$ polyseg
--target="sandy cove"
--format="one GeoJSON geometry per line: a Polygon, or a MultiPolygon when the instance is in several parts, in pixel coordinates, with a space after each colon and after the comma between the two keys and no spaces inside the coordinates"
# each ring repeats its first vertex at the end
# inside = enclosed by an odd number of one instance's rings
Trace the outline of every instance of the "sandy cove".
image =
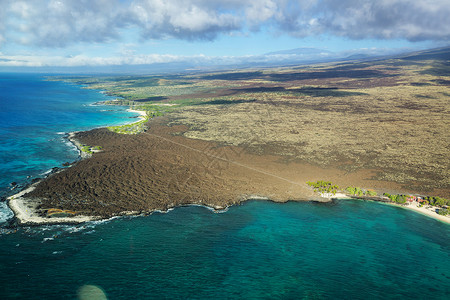
{"type": "Polygon", "coordinates": [[[421,214],[438,220],[444,222],[448,224],[450,224],[450,216],[446,216],[440,215],[436,212],[436,207],[430,206],[423,206],[419,207],[417,202],[415,202],[405,205],[399,205],[393,204],[396,206],[410,210],[417,212],[421,214]]]}
{"type": "MultiPolygon", "coordinates": [[[[445,223],[450,224],[450,216],[446,216],[440,215],[436,212],[437,207],[429,206],[421,206],[416,202],[409,203],[404,205],[398,204],[391,202],[381,202],[389,205],[413,211],[434,219],[441,221],[445,223]]],[[[350,195],[342,193],[337,193],[335,195],[329,194],[322,195],[325,197],[331,199],[342,199],[340,200],[351,199],[359,200],[361,199],[355,198],[350,195]]],[[[366,199],[365,200],[373,201],[374,200],[366,199]]]]}
{"type": "Polygon", "coordinates": [[[138,121],[134,122],[131,123],[131,124],[139,122],[142,120],[146,119],[147,117],[147,113],[146,111],[131,109],[132,108],[125,110],[128,112],[136,113],[138,114],[137,119],[138,117],[138,121]]]}

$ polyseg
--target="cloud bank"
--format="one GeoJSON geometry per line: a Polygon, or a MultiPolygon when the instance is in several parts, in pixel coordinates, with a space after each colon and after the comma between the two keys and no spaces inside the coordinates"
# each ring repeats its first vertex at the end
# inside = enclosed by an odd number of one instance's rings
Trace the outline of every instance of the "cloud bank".
{"type": "Polygon", "coordinates": [[[359,55],[374,56],[396,54],[401,52],[405,49],[368,48],[356,49],[340,52],[332,52],[314,48],[299,48],[286,51],[281,51],[258,55],[234,56],[181,55],[159,54],[134,54],[110,57],[103,57],[97,56],[93,57],[84,55],[64,56],[46,56],[24,55],[3,55],[0,52],[0,67],[56,67],[60,66],[69,67],[97,67],[120,66],[155,65],[164,65],[162,69],[172,66],[183,66],[180,70],[187,66],[189,68],[199,68],[219,66],[242,66],[246,64],[257,65],[262,65],[282,63],[304,63],[329,61],[339,59],[344,59],[355,54],[359,55]]]}
{"type": "Polygon", "coordinates": [[[105,43],[121,40],[124,31],[131,29],[137,30],[142,40],[155,39],[212,40],[223,34],[265,30],[277,34],[286,34],[297,37],[303,37],[326,34],[357,39],[371,38],[380,39],[406,39],[410,41],[436,40],[441,41],[450,40],[450,6],[447,0],[258,0],[62,0],[0,0],[0,48],[7,43],[13,43],[43,47],[65,47],[79,42],[96,43],[105,43]]]}

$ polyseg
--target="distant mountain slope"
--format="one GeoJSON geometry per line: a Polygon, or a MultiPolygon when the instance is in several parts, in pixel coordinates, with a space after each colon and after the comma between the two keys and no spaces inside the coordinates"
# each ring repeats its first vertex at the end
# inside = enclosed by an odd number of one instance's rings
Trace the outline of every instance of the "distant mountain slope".
{"type": "Polygon", "coordinates": [[[316,55],[320,54],[324,55],[327,55],[332,56],[330,55],[335,55],[335,53],[327,50],[322,49],[312,48],[303,47],[301,48],[300,48],[285,50],[278,51],[266,53],[265,55],[316,55]]]}
{"type": "MultiPolygon", "coordinates": [[[[340,62],[351,61],[362,61],[366,62],[383,60],[388,59],[397,59],[402,60],[406,63],[411,63],[412,61],[429,60],[450,61],[450,47],[446,47],[405,53],[392,53],[388,54],[374,50],[367,50],[344,52],[339,53],[321,49],[304,47],[300,48],[270,52],[265,54],[242,57],[218,57],[213,59],[210,57],[198,57],[195,59],[188,58],[178,61],[164,63],[144,64],[138,64],[132,65],[128,64],[97,66],[76,66],[72,67],[56,66],[30,67],[4,67],[0,68],[0,72],[22,72],[45,73],[74,74],[162,74],[182,72],[201,71],[214,71],[251,68],[290,66],[298,66],[308,64],[340,62]]],[[[450,73],[448,66],[444,64],[443,69],[436,70],[435,75],[441,74],[444,75],[450,73]]]]}
{"type": "Polygon", "coordinates": [[[399,56],[400,59],[409,60],[450,60],[450,47],[446,47],[442,48],[432,49],[414,52],[399,56]]]}

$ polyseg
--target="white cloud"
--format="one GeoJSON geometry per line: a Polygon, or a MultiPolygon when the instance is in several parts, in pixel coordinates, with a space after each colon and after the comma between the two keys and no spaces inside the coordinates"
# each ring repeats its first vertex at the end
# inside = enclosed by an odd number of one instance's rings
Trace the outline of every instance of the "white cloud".
{"type": "Polygon", "coordinates": [[[318,19],[320,30],[337,35],[344,36],[356,39],[371,38],[387,39],[398,38],[403,38],[411,41],[426,40],[450,40],[450,18],[447,17],[450,13],[450,6],[447,0],[383,0],[379,1],[369,0],[345,0],[339,1],[327,0],[323,0],[321,6],[328,7],[318,19]]]}
{"type": "Polygon", "coordinates": [[[298,37],[302,37],[321,34],[335,35],[355,39],[374,38],[385,39],[407,39],[411,41],[429,40],[446,41],[450,40],[450,6],[447,0],[258,0],[59,0],[0,0],[0,48],[7,44],[19,44],[47,48],[58,48],[80,43],[108,43],[112,41],[121,41],[124,37],[121,33],[131,28],[139,32],[142,39],[166,39],[173,38],[193,41],[198,40],[211,40],[222,34],[233,35],[245,34],[249,29],[258,30],[262,28],[298,37]]]}
{"type": "Polygon", "coordinates": [[[104,42],[117,37],[117,29],[121,27],[120,23],[117,19],[119,12],[119,2],[115,0],[110,1],[106,0],[67,0],[63,1],[49,0],[17,1],[9,1],[7,0],[0,3],[3,7],[5,18],[3,22],[8,29],[4,29],[8,34],[9,42],[41,46],[46,47],[62,47],[75,42],[104,42]]]}
{"type": "MultiPolygon", "coordinates": [[[[381,55],[400,53],[401,49],[369,48],[335,53],[323,50],[317,49],[302,48],[292,52],[288,51],[275,52],[262,55],[228,56],[209,56],[200,54],[188,56],[181,55],[159,54],[136,54],[129,52],[119,56],[102,57],[100,56],[89,56],[81,54],[71,56],[19,55],[6,55],[0,52],[0,67],[78,67],[90,66],[94,67],[103,66],[148,65],[179,63],[191,65],[206,66],[234,65],[248,63],[253,63],[302,62],[307,62],[316,61],[329,58],[332,59],[344,58],[354,54],[381,55]]],[[[125,45],[126,48],[134,45],[125,45]]]]}
{"type": "Polygon", "coordinates": [[[142,31],[142,35],[147,38],[152,38],[156,39],[173,37],[190,40],[201,39],[212,39],[222,32],[228,32],[240,29],[239,18],[232,14],[225,12],[220,12],[215,6],[206,5],[201,1],[190,0],[186,1],[172,0],[173,1],[150,0],[138,0],[131,3],[129,11],[124,17],[128,23],[138,26],[142,31]]]}
{"type": "Polygon", "coordinates": [[[257,26],[273,17],[277,13],[278,9],[278,6],[275,0],[254,0],[249,2],[249,6],[246,8],[245,13],[247,21],[249,22],[251,26],[257,26]]]}
{"type": "Polygon", "coordinates": [[[17,66],[24,67],[44,67],[64,66],[68,67],[87,66],[128,65],[149,64],[164,63],[168,63],[184,61],[188,61],[194,59],[203,58],[203,56],[192,56],[190,57],[184,56],[152,54],[146,55],[131,55],[111,57],[92,57],[84,55],[66,56],[44,56],[22,55],[0,55],[0,67],[13,67],[17,66]]]}

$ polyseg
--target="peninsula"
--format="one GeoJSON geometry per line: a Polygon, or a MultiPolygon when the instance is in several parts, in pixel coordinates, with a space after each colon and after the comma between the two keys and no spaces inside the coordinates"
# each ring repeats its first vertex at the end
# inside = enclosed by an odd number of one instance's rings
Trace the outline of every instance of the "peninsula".
{"type": "Polygon", "coordinates": [[[145,113],[146,119],[135,124],[74,133],[72,139],[90,151],[89,157],[60,172],[55,173],[29,189],[8,199],[20,223],[84,221],[81,216],[95,219],[127,214],[140,214],[190,204],[205,205],[219,210],[253,197],[277,201],[300,200],[330,201],[316,194],[305,182],[325,179],[341,186],[358,186],[382,193],[438,196],[448,198],[450,194],[449,110],[450,74],[447,66],[450,49],[440,49],[381,60],[337,63],[307,66],[165,76],[144,76],[55,78],[85,85],[89,88],[102,90],[118,98],[103,105],[124,105],[145,113]],[[30,219],[32,215],[42,219],[30,219]],[[28,210],[29,214],[19,213],[28,210]]]}

